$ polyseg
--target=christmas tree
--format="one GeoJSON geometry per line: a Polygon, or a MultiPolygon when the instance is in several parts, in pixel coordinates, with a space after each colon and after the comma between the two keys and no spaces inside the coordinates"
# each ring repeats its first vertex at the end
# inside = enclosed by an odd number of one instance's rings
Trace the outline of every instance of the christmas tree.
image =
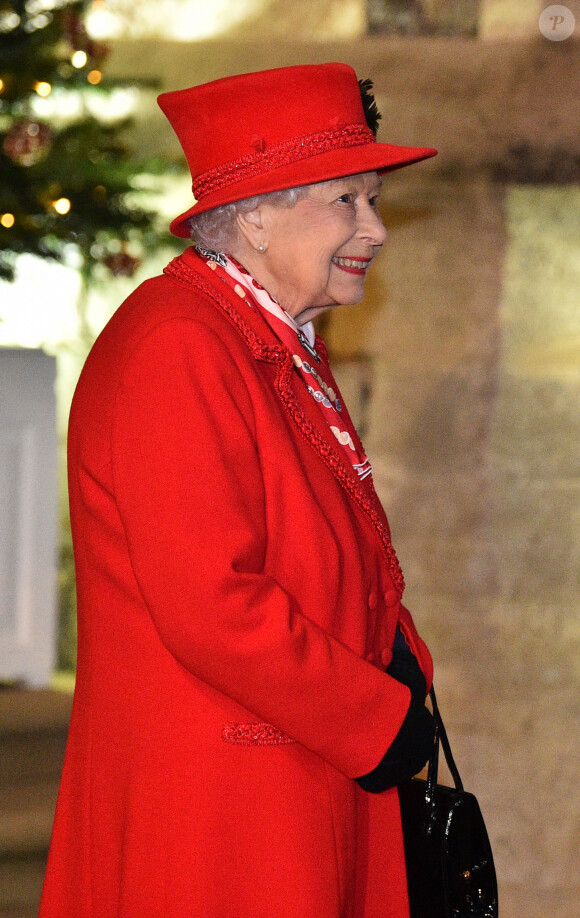
{"type": "MultiPolygon", "coordinates": [[[[131,276],[147,253],[175,243],[164,225],[158,230],[155,214],[144,205],[143,191],[157,191],[161,176],[170,172],[163,162],[138,159],[126,141],[131,118],[141,102],[149,100],[156,83],[108,81],[102,70],[109,48],[89,34],[85,25],[88,13],[104,6],[104,0],[0,0],[0,311],[4,303],[7,282],[17,279],[18,256],[28,254],[79,270],[82,284],[72,307],[77,315],[76,333],[63,332],[63,338],[47,348],[58,357],[61,452],[61,515],[59,585],[60,630],[59,667],[74,670],[76,637],[74,570],[65,493],[64,438],[70,395],[85,356],[107,315],[88,316],[91,295],[108,289],[111,276],[131,276]]],[[[118,290],[111,310],[122,296],[118,290]]]]}
{"type": "Polygon", "coordinates": [[[138,180],[144,174],[162,170],[160,163],[140,162],[126,146],[127,96],[138,91],[134,84],[107,83],[101,68],[109,49],[89,35],[83,22],[91,0],[0,0],[0,279],[13,280],[17,255],[27,253],[79,267],[86,282],[97,265],[104,265],[115,275],[131,275],[145,252],[161,241],[150,212],[139,203],[138,180]],[[121,107],[117,96],[124,93],[121,107]]]}

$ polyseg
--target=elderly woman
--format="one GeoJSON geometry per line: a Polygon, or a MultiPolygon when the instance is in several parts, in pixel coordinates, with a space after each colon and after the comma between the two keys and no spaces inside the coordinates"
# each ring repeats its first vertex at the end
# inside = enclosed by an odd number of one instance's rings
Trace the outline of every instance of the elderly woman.
{"type": "Polygon", "coordinates": [[[383,173],[435,154],[434,150],[377,143],[372,129],[378,114],[369,90],[346,64],[326,64],[243,75],[160,96],[160,104],[178,134],[190,164],[196,204],[172,223],[173,233],[199,242],[128,298],[99,337],[81,375],[71,413],[69,445],[70,497],[78,585],[79,649],[75,700],[40,918],[405,918],[409,911],[396,784],[422,769],[433,740],[432,719],[423,702],[431,679],[431,658],[401,600],[404,582],[372,480],[371,468],[330,371],[323,344],[309,322],[325,309],[360,302],[368,269],[386,239],[377,206],[383,173]]]}

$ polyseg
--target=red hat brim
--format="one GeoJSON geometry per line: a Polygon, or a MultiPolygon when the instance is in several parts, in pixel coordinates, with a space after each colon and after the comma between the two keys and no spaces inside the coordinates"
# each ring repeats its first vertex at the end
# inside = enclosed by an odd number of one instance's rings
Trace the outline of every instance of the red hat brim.
{"type": "Polygon", "coordinates": [[[350,175],[375,171],[381,174],[427,159],[437,154],[437,150],[432,148],[409,147],[373,142],[368,144],[328,151],[239,181],[227,184],[210,192],[170,223],[170,230],[176,237],[189,238],[190,234],[187,222],[191,217],[211,209],[257,195],[339,178],[350,175]]]}

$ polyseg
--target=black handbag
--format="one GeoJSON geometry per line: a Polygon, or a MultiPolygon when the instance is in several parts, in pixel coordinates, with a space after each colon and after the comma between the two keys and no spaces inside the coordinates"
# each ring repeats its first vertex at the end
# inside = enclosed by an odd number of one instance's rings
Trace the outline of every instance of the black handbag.
{"type": "Polygon", "coordinates": [[[433,688],[430,693],[436,727],[434,746],[429,762],[427,780],[414,778],[401,784],[399,790],[411,918],[498,918],[498,891],[493,855],[484,821],[476,797],[465,791],[452,754],[433,688]],[[437,784],[439,753],[440,744],[455,785],[454,789],[437,784]]]}

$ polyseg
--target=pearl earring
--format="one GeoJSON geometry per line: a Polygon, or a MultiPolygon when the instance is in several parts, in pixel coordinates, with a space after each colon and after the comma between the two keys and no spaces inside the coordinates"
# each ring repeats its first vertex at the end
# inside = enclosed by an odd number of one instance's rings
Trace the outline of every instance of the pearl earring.
{"type": "Polygon", "coordinates": [[[258,252],[263,253],[261,254],[265,253],[266,249],[266,246],[262,243],[260,243],[257,248],[258,252]]]}

